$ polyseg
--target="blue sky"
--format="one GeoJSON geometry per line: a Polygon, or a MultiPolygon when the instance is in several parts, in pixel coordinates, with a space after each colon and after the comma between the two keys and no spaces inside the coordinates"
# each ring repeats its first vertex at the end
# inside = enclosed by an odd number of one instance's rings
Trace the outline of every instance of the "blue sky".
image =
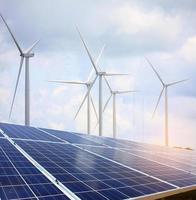
{"type": "MultiPolygon", "coordinates": [[[[136,94],[117,96],[117,119],[118,123],[117,132],[119,138],[127,138],[138,141],[163,144],[164,109],[162,99],[155,118],[151,119],[153,110],[162,86],[144,59],[144,55],[149,58],[166,82],[175,81],[180,79],[189,78],[188,82],[177,85],[169,89],[169,119],[170,145],[196,148],[195,136],[196,124],[196,92],[195,88],[196,76],[196,26],[194,21],[196,17],[196,2],[191,0],[181,0],[177,1],[161,0],[154,1],[138,0],[80,1],[57,0],[57,1],[46,0],[38,1],[0,0],[1,11],[22,47],[27,49],[35,40],[42,38],[34,51],[35,57],[30,60],[31,94],[31,124],[35,126],[46,127],[82,132],[86,132],[86,118],[85,105],[76,121],[72,120],[87,88],[49,83],[45,80],[53,79],[76,80],[86,80],[92,68],[91,64],[75,29],[75,25],[78,25],[95,59],[105,43],[106,47],[99,63],[100,67],[109,72],[120,72],[130,73],[129,77],[110,78],[109,81],[113,89],[135,89],[140,91],[136,94]]],[[[0,28],[0,121],[8,121],[8,116],[19,64],[19,54],[1,19],[0,28]]],[[[24,69],[23,69],[12,117],[10,122],[23,124],[24,118],[24,69]]],[[[112,136],[112,107],[111,103],[104,115],[104,136],[112,136]]],[[[98,109],[97,83],[91,93],[98,109]]],[[[109,92],[104,84],[104,102],[108,98],[109,92]]],[[[93,115],[93,128],[96,122],[93,115]]],[[[97,135],[97,128],[92,132],[97,135]]]]}

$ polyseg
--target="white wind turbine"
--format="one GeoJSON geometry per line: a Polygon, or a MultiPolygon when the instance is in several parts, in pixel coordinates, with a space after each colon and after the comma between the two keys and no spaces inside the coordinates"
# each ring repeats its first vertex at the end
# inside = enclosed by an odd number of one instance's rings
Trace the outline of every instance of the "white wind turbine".
{"type": "Polygon", "coordinates": [[[21,59],[20,61],[20,65],[18,74],[15,88],[13,98],[12,100],[11,107],[9,115],[9,120],[11,116],[14,103],[17,90],[19,81],[22,68],[24,59],[25,59],[25,125],[28,126],[30,125],[30,91],[29,74],[29,58],[33,57],[34,55],[34,53],[32,51],[35,46],[36,46],[39,41],[38,39],[32,46],[31,46],[26,50],[24,51],[22,50],[12,32],[4,18],[0,13],[0,15],[9,32],[11,36],[14,41],[14,42],[17,47],[20,54],[21,59]]]}
{"type": "Polygon", "coordinates": [[[102,117],[102,85],[103,78],[105,79],[106,76],[111,76],[124,75],[128,75],[128,74],[110,73],[105,72],[101,70],[99,66],[95,63],[93,58],[92,57],[86,44],[78,28],[77,29],[77,30],[84,46],[95,71],[96,75],[83,100],[82,103],[79,108],[77,113],[76,114],[77,117],[78,113],[79,112],[87,97],[97,78],[99,77],[99,136],[102,136],[103,118],[102,117]]]}
{"type": "MultiPolygon", "coordinates": [[[[87,133],[90,134],[91,132],[91,115],[90,111],[91,109],[90,103],[92,104],[94,112],[96,116],[96,117],[98,121],[98,117],[96,109],[91,95],[89,94],[91,93],[88,93],[87,98],[87,133]]],[[[48,82],[62,83],[69,84],[81,85],[85,85],[87,88],[87,92],[88,90],[91,86],[92,83],[91,78],[94,72],[94,69],[92,69],[87,80],[87,81],[84,82],[80,81],[72,81],[56,80],[52,80],[48,82]]],[[[99,56],[97,57],[96,64],[97,64],[101,56],[104,49],[104,47],[103,47],[100,52],[99,56]]],[[[75,119],[77,116],[76,114],[75,119]]]]}
{"type": "Polygon", "coordinates": [[[168,128],[168,87],[172,86],[177,84],[188,80],[188,79],[181,80],[169,83],[165,83],[162,79],[158,72],[155,69],[151,62],[146,58],[145,58],[148,63],[151,67],[154,72],[158,78],[162,85],[162,89],[158,98],[157,105],[156,103],[155,109],[152,116],[153,118],[155,114],[160,101],[164,91],[165,91],[165,146],[169,146],[169,137],[168,133],[169,135],[168,128]]]}
{"type": "Polygon", "coordinates": [[[104,112],[110,101],[113,96],[113,138],[116,138],[117,134],[116,136],[116,129],[117,125],[116,120],[116,95],[120,94],[133,93],[138,91],[128,90],[124,90],[120,91],[116,90],[112,90],[111,86],[110,86],[108,81],[107,80],[106,78],[106,83],[110,91],[110,95],[106,102],[104,106],[103,111],[104,112]]]}

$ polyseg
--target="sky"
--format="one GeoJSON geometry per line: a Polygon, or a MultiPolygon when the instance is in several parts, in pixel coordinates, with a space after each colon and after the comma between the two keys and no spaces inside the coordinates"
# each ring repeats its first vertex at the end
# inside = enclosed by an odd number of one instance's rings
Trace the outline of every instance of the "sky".
{"type": "MultiPolygon", "coordinates": [[[[63,80],[77,80],[86,81],[91,70],[92,66],[76,30],[76,26],[78,26],[88,45],[94,59],[98,56],[101,49],[105,44],[104,51],[99,61],[100,68],[106,72],[129,73],[129,76],[107,78],[113,90],[139,90],[135,94],[117,95],[117,137],[136,141],[164,145],[164,99],[162,99],[155,116],[152,120],[152,114],[162,87],[160,82],[144,58],[148,58],[160,74],[162,78],[166,83],[188,78],[188,81],[169,88],[169,141],[171,146],[190,147],[196,149],[196,92],[195,88],[196,78],[196,26],[195,22],[196,14],[196,0],[178,0],[174,1],[166,0],[112,0],[104,1],[86,0],[82,1],[72,0],[44,0],[40,1],[10,0],[0,0],[0,11],[8,23],[19,43],[24,50],[31,46],[38,38],[40,41],[34,50],[35,56],[30,59],[31,125],[36,126],[86,133],[86,104],[82,109],[75,121],[73,118],[86,92],[86,88],[82,86],[73,86],[61,84],[49,83],[48,80],[56,79],[63,80]]],[[[0,121],[20,124],[24,124],[24,67],[22,72],[11,119],[8,119],[10,108],[20,61],[19,53],[1,19],[0,21],[0,121]]],[[[104,113],[103,135],[112,137],[112,100],[104,113]]],[[[93,99],[98,111],[98,84],[96,83],[92,90],[93,99]]],[[[92,134],[98,135],[98,127],[94,128],[96,124],[96,119],[92,110],[92,134]]],[[[105,82],[103,99],[105,103],[110,94],[105,82]]]]}

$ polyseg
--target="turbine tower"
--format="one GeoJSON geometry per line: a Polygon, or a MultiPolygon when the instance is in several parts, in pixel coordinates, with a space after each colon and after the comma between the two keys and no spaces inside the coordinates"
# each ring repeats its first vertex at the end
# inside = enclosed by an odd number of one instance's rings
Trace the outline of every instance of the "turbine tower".
{"type": "Polygon", "coordinates": [[[164,92],[165,97],[165,146],[169,146],[169,138],[168,121],[168,87],[175,85],[188,80],[188,79],[181,80],[169,83],[165,83],[162,79],[161,77],[152,64],[147,58],[145,58],[148,63],[151,67],[154,72],[158,78],[162,85],[162,89],[158,98],[158,100],[155,107],[152,117],[154,117],[160,101],[163,94],[164,91],[165,93],[164,92]]]}
{"type": "Polygon", "coordinates": [[[115,133],[117,133],[116,129],[117,125],[116,120],[116,95],[121,94],[123,94],[136,92],[138,91],[128,90],[119,91],[117,90],[112,90],[112,89],[109,84],[106,78],[106,82],[111,94],[110,95],[106,102],[104,106],[103,111],[104,112],[110,101],[113,96],[113,138],[116,138],[117,134],[115,133]]]}
{"type": "Polygon", "coordinates": [[[31,46],[26,50],[24,52],[18,43],[16,39],[8,25],[3,16],[0,14],[1,17],[9,32],[20,54],[21,59],[20,60],[20,64],[17,79],[15,88],[10,110],[9,117],[10,120],[11,116],[14,103],[17,90],[20,77],[23,64],[24,59],[25,61],[25,125],[28,126],[30,125],[30,89],[29,72],[29,59],[33,57],[34,55],[34,53],[32,51],[39,41],[38,39],[32,46],[31,46]]]}
{"type": "Polygon", "coordinates": [[[84,40],[78,28],[77,29],[77,30],[79,34],[81,40],[84,46],[90,60],[92,64],[95,71],[96,75],[84,98],[80,107],[79,108],[78,112],[76,113],[76,117],[81,108],[90,91],[96,80],[99,76],[99,136],[102,136],[103,123],[102,112],[102,86],[103,78],[107,76],[127,75],[129,74],[110,73],[105,72],[101,70],[99,66],[95,63],[93,58],[90,53],[85,41],[84,40]]]}

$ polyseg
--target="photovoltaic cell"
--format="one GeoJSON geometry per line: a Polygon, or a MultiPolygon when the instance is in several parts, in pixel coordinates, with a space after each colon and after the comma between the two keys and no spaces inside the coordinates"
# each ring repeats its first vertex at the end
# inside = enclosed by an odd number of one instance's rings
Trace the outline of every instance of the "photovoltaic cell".
{"type": "Polygon", "coordinates": [[[54,137],[49,135],[48,134],[41,131],[33,127],[29,127],[18,125],[14,125],[10,124],[0,123],[0,129],[2,129],[9,137],[14,138],[24,139],[37,140],[48,141],[57,142],[61,142],[61,141],[54,137]]]}
{"type": "MultiPolygon", "coordinates": [[[[81,149],[77,148],[72,145],[68,144],[42,143],[38,142],[22,141],[16,141],[16,143],[22,147],[29,154],[54,176],[73,192],[81,198],[86,200],[95,198],[98,199],[124,199],[135,196],[140,196],[148,194],[140,188],[137,189],[136,186],[146,186],[148,189],[148,185],[152,184],[163,183],[162,191],[170,190],[176,188],[151,177],[130,169],[98,156],[92,154],[81,149]],[[129,194],[126,188],[130,188],[135,192],[130,194],[129,194]]],[[[150,192],[155,194],[156,190],[155,189],[150,192]]],[[[156,191],[160,191],[160,187],[159,189],[156,191]]]]}
{"type": "Polygon", "coordinates": [[[93,145],[96,146],[104,146],[100,144],[90,140],[86,139],[83,138],[78,135],[74,134],[70,132],[61,131],[49,129],[41,129],[53,135],[58,137],[59,138],[64,140],[70,143],[77,144],[93,145]]]}
{"type": "Polygon", "coordinates": [[[68,198],[53,184],[37,169],[33,165],[6,139],[0,139],[0,199],[4,200],[13,199],[37,199],[36,197],[40,198],[57,199],[61,199],[68,200],[68,198]]]}

